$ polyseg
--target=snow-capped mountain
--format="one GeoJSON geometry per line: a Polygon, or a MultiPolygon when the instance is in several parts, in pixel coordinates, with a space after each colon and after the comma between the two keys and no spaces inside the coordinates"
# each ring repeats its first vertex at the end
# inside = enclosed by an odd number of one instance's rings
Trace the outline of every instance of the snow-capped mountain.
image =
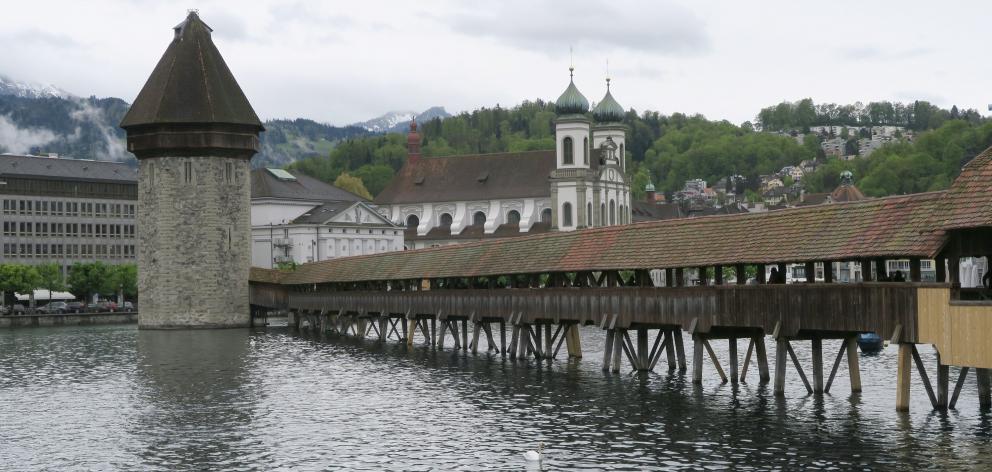
{"type": "Polygon", "coordinates": [[[415,117],[418,122],[428,121],[436,117],[445,118],[451,116],[444,108],[435,106],[419,114],[412,111],[391,111],[381,116],[364,122],[356,123],[352,125],[363,128],[373,133],[404,132],[415,117]]]}
{"type": "Polygon", "coordinates": [[[73,95],[52,85],[47,85],[33,84],[15,81],[7,77],[0,75],[0,95],[11,95],[24,98],[68,98],[73,95]]]}

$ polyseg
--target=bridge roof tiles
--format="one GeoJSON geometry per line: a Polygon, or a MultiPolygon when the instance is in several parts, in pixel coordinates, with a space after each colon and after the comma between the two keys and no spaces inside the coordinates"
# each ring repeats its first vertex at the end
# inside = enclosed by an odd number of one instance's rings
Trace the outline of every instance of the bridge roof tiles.
{"type": "Polygon", "coordinates": [[[941,205],[940,212],[944,219],[943,227],[948,230],[970,228],[982,226],[992,226],[992,148],[988,148],[964,166],[961,173],[947,192],[941,205]]]}
{"type": "Polygon", "coordinates": [[[303,265],[282,281],[291,284],[497,275],[519,273],[589,271],[623,269],[644,269],[763,263],[846,260],[875,257],[934,257],[944,244],[944,234],[936,211],[945,192],[934,192],[846,203],[839,203],[762,213],[726,215],[670,220],[545,234],[427,249],[335,259],[303,265]]]}

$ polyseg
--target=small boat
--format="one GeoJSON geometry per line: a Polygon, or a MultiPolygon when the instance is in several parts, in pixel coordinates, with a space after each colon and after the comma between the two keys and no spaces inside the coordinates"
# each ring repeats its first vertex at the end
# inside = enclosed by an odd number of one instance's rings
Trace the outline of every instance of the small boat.
{"type": "Polygon", "coordinates": [[[883,340],[880,336],[873,332],[871,332],[858,334],[857,343],[860,349],[863,353],[870,354],[876,353],[882,350],[884,346],[883,340]]]}

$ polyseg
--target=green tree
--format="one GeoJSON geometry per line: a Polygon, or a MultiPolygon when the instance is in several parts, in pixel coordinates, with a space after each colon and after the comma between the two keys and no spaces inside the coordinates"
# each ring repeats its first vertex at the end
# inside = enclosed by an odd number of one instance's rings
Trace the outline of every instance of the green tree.
{"type": "Polygon", "coordinates": [[[41,283],[41,277],[34,266],[22,264],[2,264],[0,267],[0,291],[4,292],[4,305],[14,303],[14,293],[28,294],[33,304],[33,290],[39,287],[41,283]]]}
{"type": "Polygon", "coordinates": [[[49,290],[50,295],[52,291],[61,291],[65,289],[65,285],[61,271],[60,265],[56,263],[45,263],[35,266],[39,276],[39,280],[38,287],[49,290]]]}
{"type": "Polygon", "coordinates": [[[110,280],[109,284],[112,289],[117,292],[120,297],[133,299],[137,297],[137,266],[134,264],[121,264],[110,267],[110,274],[110,280]]]}
{"type": "Polygon", "coordinates": [[[365,165],[359,168],[352,173],[353,176],[359,178],[365,186],[371,195],[376,195],[384,189],[394,175],[393,168],[387,165],[381,164],[374,164],[370,165],[365,165]]]}
{"type": "Polygon", "coordinates": [[[372,199],[372,195],[368,191],[363,183],[361,178],[352,176],[346,172],[341,174],[335,179],[334,184],[335,186],[360,196],[367,199],[372,199]]]}
{"type": "Polygon", "coordinates": [[[114,283],[113,272],[111,266],[99,261],[86,263],[75,263],[70,268],[67,282],[74,294],[78,297],[88,300],[92,300],[93,295],[115,293],[117,289],[114,283]]]}

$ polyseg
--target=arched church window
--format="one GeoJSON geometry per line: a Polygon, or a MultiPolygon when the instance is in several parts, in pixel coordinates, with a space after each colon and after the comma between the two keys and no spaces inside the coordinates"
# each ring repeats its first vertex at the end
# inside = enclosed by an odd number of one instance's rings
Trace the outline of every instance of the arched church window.
{"type": "Polygon", "coordinates": [[[453,219],[452,218],[451,214],[447,213],[443,213],[440,217],[440,226],[443,227],[450,227],[452,224],[453,219]]]}
{"type": "Polygon", "coordinates": [[[565,202],[562,206],[562,226],[566,227],[570,227],[573,225],[572,220],[573,222],[572,213],[572,206],[570,202],[565,202]]]}
{"type": "Polygon", "coordinates": [[[593,207],[591,202],[587,203],[586,226],[588,227],[592,227],[593,225],[593,207]]]}
{"type": "Polygon", "coordinates": [[[606,203],[601,203],[600,216],[600,226],[605,226],[607,221],[606,203]]]}
{"type": "Polygon", "coordinates": [[[616,208],[615,201],[611,199],[610,203],[610,207],[609,211],[610,211],[609,219],[610,225],[615,225],[616,223],[616,208]]]}
{"type": "Polygon", "coordinates": [[[573,141],[571,137],[565,137],[563,140],[563,163],[566,165],[570,165],[574,163],[573,152],[573,141]]]}
{"type": "Polygon", "coordinates": [[[588,165],[589,165],[589,150],[588,137],[584,138],[583,147],[582,154],[583,152],[583,164],[588,165]]]}
{"type": "Polygon", "coordinates": [[[520,216],[519,212],[515,210],[510,210],[507,214],[506,220],[507,224],[518,225],[520,221],[520,216]]]}
{"type": "Polygon", "coordinates": [[[406,225],[408,229],[413,229],[417,228],[418,225],[419,227],[419,217],[416,215],[412,214],[407,217],[406,221],[406,225]]]}
{"type": "Polygon", "coordinates": [[[474,213],[473,218],[473,225],[480,226],[485,224],[487,218],[486,217],[485,213],[484,213],[480,211],[474,213]]]}
{"type": "Polygon", "coordinates": [[[552,220],[552,212],[550,208],[545,208],[541,213],[541,222],[544,223],[550,224],[552,220]]]}

